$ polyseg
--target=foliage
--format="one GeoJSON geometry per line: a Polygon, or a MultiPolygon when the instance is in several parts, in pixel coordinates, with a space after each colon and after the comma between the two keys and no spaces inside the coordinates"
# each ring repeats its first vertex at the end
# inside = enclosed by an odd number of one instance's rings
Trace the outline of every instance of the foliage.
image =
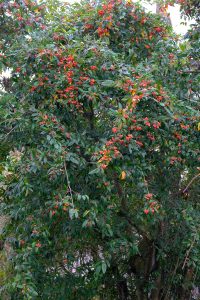
{"type": "Polygon", "coordinates": [[[195,18],[198,22],[200,21],[199,16],[200,18],[200,5],[199,1],[195,0],[189,0],[191,1],[185,0],[179,0],[178,2],[180,5],[181,10],[183,14],[190,18],[195,18]]]}
{"type": "Polygon", "coordinates": [[[199,174],[198,90],[199,74],[190,72],[189,48],[186,43],[179,43],[171,28],[159,16],[145,12],[139,5],[119,0],[96,3],[84,2],[72,5],[51,1],[39,5],[32,1],[1,1],[1,20],[3,24],[1,63],[2,70],[9,68],[11,72],[10,78],[2,81],[3,90],[0,104],[1,140],[1,181],[2,211],[12,218],[4,233],[13,248],[12,262],[14,271],[6,287],[13,299],[101,299],[177,299],[186,299],[194,285],[198,285],[200,280],[199,259],[199,189],[197,185],[199,174]]]}
{"type": "Polygon", "coordinates": [[[185,19],[189,18],[190,19],[195,19],[198,23],[200,20],[199,18],[200,14],[200,4],[198,0],[168,0],[148,0],[146,1],[151,3],[153,2],[160,6],[162,12],[164,13],[168,7],[169,6],[171,6],[178,5],[180,9],[182,15],[185,19]]]}

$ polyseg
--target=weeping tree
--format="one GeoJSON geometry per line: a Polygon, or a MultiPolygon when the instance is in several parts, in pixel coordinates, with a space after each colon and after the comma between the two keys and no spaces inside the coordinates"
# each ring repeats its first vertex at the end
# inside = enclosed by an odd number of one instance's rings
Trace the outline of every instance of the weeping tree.
{"type": "Polygon", "coordinates": [[[10,259],[9,275],[3,285],[2,292],[9,294],[11,299],[139,299],[189,299],[193,286],[200,285],[199,244],[200,221],[199,204],[199,134],[198,130],[199,106],[197,98],[199,74],[189,72],[192,43],[179,41],[168,22],[158,15],[146,13],[140,5],[121,0],[115,1],[86,2],[70,5],[64,2],[50,1],[39,4],[33,1],[8,1],[1,1],[1,71],[10,70],[10,77],[2,81],[0,107],[1,165],[1,213],[8,215],[10,220],[1,237],[10,259]]]}

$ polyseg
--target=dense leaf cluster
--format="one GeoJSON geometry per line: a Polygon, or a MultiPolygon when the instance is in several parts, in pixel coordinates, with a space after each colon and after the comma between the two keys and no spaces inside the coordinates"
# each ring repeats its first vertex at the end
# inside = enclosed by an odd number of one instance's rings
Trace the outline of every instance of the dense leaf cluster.
{"type": "Polygon", "coordinates": [[[191,71],[191,47],[195,52],[195,46],[178,40],[169,25],[156,15],[145,12],[139,5],[121,0],[96,3],[84,2],[72,5],[51,1],[39,5],[33,1],[1,1],[2,40],[1,45],[1,70],[10,69],[10,78],[3,78],[0,103],[1,173],[1,212],[9,216],[10,220],[3,236],[5,243],[10,250],[12,271],[2,291],[6,291],[15,299],[186,299],[194,286],[198,286],[200,281],[199,256],[199,190],[198,186],[199,172],[198,90],[199,76],[191,71]]]}

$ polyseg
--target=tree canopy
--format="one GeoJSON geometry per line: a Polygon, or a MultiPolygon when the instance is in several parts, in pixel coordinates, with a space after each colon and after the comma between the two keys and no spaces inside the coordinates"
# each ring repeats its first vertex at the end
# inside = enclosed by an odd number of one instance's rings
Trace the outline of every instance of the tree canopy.
{"type": "Polygon", "coordinates": [[[199,180],[200,176],[199,161],[199,71],[191,64],[198,52],[199,39],[179,40],[168,23],[161,16],[147,12],[138,4],[122,0],[83,2],[70,5],[56,0],[44,1],[40,4],[31,0],[15,1],[8,0],[0,2],[1,38],[0,47],[1,71],[11,70],[9,78],[2,76],[1,84],[0,115],[1,161],[0,165],[1,187],[1,212],[11,218],[1,236],[8,248],[7,255],[10,262],[9,274],[3,274],[2,295],[8,294],[13,299],[103,299],[107,300],[122,299],[189,299],[192,289],[200,284],[200,241],[199,180]]]}

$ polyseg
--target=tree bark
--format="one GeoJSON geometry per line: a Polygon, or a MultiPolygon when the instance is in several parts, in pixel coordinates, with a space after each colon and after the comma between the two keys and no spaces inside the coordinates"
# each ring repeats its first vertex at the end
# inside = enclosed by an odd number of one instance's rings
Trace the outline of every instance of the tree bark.
{"type": "Polygon", "coordinates": [[[122,280],[117,283],[117,286],[119,298],[121,300],[127,300],[128,298],[128,293],[129,295],[128,290],[127,283],[125,279],[122,280]]]}

